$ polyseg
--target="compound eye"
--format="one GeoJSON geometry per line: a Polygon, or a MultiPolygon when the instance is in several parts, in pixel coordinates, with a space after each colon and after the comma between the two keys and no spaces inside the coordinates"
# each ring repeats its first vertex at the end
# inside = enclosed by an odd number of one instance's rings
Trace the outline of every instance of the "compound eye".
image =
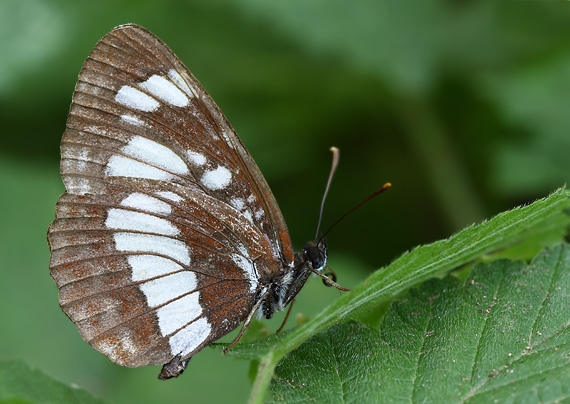
{"type": "Polygon", "coordinates": [[[317,248],[316,247],[308,250],[307,251],[307,255],[311,262],[312,268],[315,269],[320,269],[324,266],[325,262],[325,258],[323,253],[317,248]]]}
{"type": "Polygon", "coordinates": [[[325,266],[326,262],[326,251],[321,250],[316,244],[312,242],[307,242],[303,248],[303,252],[306,258],[309,265],[313,269],[321,270],[325,266]]]}
{"type": "Polygon", "coordinates": [[[311,259],[313,269],[321,269],[324,265],[324,258],[321,253],[319,256],[314,259],[311,259]]]}

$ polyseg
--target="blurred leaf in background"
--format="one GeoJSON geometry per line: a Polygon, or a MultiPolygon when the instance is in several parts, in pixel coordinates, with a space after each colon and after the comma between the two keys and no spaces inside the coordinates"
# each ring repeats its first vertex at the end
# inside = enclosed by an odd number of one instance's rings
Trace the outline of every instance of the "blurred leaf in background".
{"type": "MultiPolygon", "coordinates": [[[[224,358],[210,348],[197,355],[183,378],[169,383],[154,382],[158,369],[125,369],[114,365],[83,342],[73,325],[57,307],[57,290],[49,275],[45,230],[54,217],[54,205],[63,188],[59,174],[59,145],[79,68],[97,41],[115,25],[131,22],[141,24],[163,39],[191,70],[224,111],[266,177],[282,209],[297,248],[313,236],[330,161],[329,146],[341,148],[341,164],[326,206],[324,227],[387,180],[394,184],[391,190],[350,217],[329,234],[330,262],[344,285],[354,286],[370,272],[416,245],[446,237],[469,224],[544,195],[568,181],[570,171],[569,146],[570,115],[566,112],[570,96],[570,14],[567,2],[463,1],[314,0],[268,1],[129,0],[88,2],[65,0],[5,0],[0,3],[0,120],[2,124],[0,154],[0,250],[2,277],[0,284],[0,359],[18,358],[68,384],[76,383],[96,395],[115,402],[157,402],[187,398],[204,402],[243,402],[248,393],[247,363],[224,358]]],[[[339,296],[313,279],[304,289],[293,311],[313,315],[339,296]]],[[[267,325],[276,330],[278,318],[267,325]]]]}
{"type": "Polygon", "coordinates": [[[21,361],[17,360],[13,361],[0,361],[0,402],[14,404],[39,403],[52,403],[65,404],[69,403],[96,404],[102,404],[105,402],[95,398],[83,390],[76,387],[65,386],[38,370],[32,369],[21,361]]]}

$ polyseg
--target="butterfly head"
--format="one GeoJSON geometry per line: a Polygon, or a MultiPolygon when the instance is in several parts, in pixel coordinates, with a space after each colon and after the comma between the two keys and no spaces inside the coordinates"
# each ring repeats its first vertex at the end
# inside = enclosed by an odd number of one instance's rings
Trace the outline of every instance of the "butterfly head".
{"type": "Polygon", "coordinates": [[[306,243],[303,247],[302,252],[303,257],[302,261],[304,261],[309,268],[314,270],[321,271],[326,267],[327,261],[327,243],[326,238],[322,238],[316,243],[311,241],[306,243]]]}

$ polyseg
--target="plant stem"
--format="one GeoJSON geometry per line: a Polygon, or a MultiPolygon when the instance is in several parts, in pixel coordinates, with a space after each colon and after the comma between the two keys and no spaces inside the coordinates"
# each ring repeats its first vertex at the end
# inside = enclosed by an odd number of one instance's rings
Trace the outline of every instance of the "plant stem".
{"type": "Polygon", "coordinates": [[[461,163],[461,157],[458,150],[454,147],[450,134],[446,132],[433,109],[423,100],[409,97],[401,100],[400,109],[402,120],[405,124],[411,147],[420,163],[424,167],[425,177],[442,211],[442,217],[446,218],[451,231],[457,231],[465,226],[479,221],[486,216],[477,191],[474,189],[471,179],[461,163]]]}
{"type": "Polygon", "coordinates": [[[277,362],[281,359],[283,355],[277,356],[273,351],[269,351],[261,360],[258,369],[257,374],[248,403],[251,404],[262,404],[267,392],[268,387],[274,372],[277,362]]]}

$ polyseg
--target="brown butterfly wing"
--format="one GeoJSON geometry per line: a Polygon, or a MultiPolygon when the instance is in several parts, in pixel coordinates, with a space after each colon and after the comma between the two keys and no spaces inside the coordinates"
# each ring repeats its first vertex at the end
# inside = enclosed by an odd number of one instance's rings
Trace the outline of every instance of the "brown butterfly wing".
{"type": "Polygon", "coordinates": [[[176,356],[188,357],[235,328],[249,313],[264,280],[284,270],[294,258],[287,228],[276,202],[259,170],[226,119],[202,87],[166,45],[144,28],[134,25],[124,25],[116,28],[100,40],[84,64],[79,76],[61,148],[62,154],[61,171],[67,192],[58,200],[56,217],[47,234],[52,254],[49,268],[60,290],[60,305],[77,326],[85,340],[118,364],[129,366],[166,363],[176,356]]]}

